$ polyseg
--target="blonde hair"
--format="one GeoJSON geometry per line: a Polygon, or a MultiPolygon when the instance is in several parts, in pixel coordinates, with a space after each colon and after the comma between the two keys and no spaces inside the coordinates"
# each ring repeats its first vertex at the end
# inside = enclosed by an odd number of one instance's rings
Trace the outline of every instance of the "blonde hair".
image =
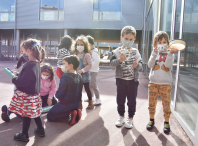
{"type": "Polygon", "coordinates": [[[82,41],[84,45],[84,53],[89,53],[90,51],[88,39],[83,35],[81,35],[77,37],[75,41],[74,48],[73,46],[73,51],[76,55],[78,53],[77,48],[77,43],[78,41],[82,41]]]}
{"type": "Polygon", "coordinates": [[[156,47],[157,46],[157,42],[163,39],[164,38],[168,43],[169,46],[169,36],[166,32],[162,31],[158,31],[155,35],[153,41],[153,47],[156,47]]]}
{"type": "Polygon", "coordinates": [[[124,34],[132,33],[130,34],[133,34],[136,38],[136,29],[134,27],[130,26],[125,26],[121,31],[121,35],[123,38],[124,34]]]}

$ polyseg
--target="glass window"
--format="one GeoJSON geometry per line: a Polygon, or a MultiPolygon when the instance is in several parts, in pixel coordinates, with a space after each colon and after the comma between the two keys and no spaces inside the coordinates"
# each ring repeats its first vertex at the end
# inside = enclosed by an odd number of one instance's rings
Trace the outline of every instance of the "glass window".
{"type": "Polygon", "coordinates": [[[0,21],[15,21],[15,1],[13,0],[1,0],[0,5],[0,21]]]}
{"type": "Polygon", "coordinates": [[[178,86],[176,106],[176,110],[187,126],[192,133],[193,134],[195,134],[196,122],[197,122],[198,106],[198,96],[197,98],[198,92],[198,81],[197,83],[198,75],[198,43],[197,39],[198,35],[198,29],[197,24],[191,20],[196,19],[198,12],[196,9],[198,7],[198,3],[197,0],[191,1],[193,0],[185,0],[184,19],[182,38],[186,43],[186,47],[185,50],[181,51],[180,64],[180,68],[178,86]],[[191,21],[187,21],[185,20],[190,18],[191,21]]]}
{"type": "Polygon", "coordinates": [[[93,20],[121,20],[121,0],[110,0],[112,1],[106,0],[94,0],[93,3],[93,10],[94,8],[93,15],[93,20]]]}
{"type": "Polygon", "coordinates": [[[40,20],[64,20],[64,0],[41,0],[40,7],[40,20]]]}

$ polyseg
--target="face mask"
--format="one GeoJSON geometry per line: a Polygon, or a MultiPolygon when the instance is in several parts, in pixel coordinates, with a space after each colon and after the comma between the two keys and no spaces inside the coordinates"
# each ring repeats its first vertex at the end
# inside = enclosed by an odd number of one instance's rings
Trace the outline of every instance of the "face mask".
{"type": "Polygon", "coordinates": [[[64,65],[61,65],[61,70],[65,73],[67,73],[67,70],[64,65]]]}
{"type": "Polygon", "coordinates": [[[49,76],[41,75],[42,79],[46,80],[47,78],[48,80],[49,76]]]}
{"type": "Polygon", "coordinates": [[[29,55],[23,54],[24,59],[27,61],[29,61],[28,56],[29,55]]]}
{"type": "Polygon", "coordinates": [[[162,52],[166,51],[166,50],[168,47],[168,45],[166,44],[158,44],[157,47],[160,52],[162,52]]]}
{"type": "Polygon", "coordinates": [[[132,46],[134,42],[135,41],[123,40],[122,42],[124,46],[128,48],[132,46]]]}
{"type": "Polygon", "coordinates": [[[80,53],[84,51],[84,46],[77,46],[77,49],[80,53]]]}

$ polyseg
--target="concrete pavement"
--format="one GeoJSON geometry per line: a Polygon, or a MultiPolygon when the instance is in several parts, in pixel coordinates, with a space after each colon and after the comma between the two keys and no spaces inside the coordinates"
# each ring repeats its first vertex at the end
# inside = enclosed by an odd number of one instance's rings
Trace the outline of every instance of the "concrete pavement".
{"type": "MultiPolygon", "coordinates": [[[[33,131],[36,126],[33,119],[29,130],[30,141],[27,143],[15,141],[13,139],[14,134],[21,131],[22,121],[21,119],[12,114],[10,123],[6,123],[0,119],[0,146],[21,146],[25,145],[30,146],[30,145],[37,146],[104,146],[108,145],[113,146],[157,146],[191,146],[192,144],[185,133],[182,129],[172,114],[170,121],[171,127],[171,131],[169,135],[163,134],[163,112],[161,100],[159,99],[156,111],[155,122],[156,123],[154,129],[150,132],[145,129],[149,119],[148,106],[148,79],[140,72],[140,81],[137,100],[137,107],[136,114],[134,118],[134,127],[130,130],[125,129],[123,125],[121,128],[114,127],[118,117],[116,107],[116,88],[114,76],[114,68],[107,66],[101,66],[97,81],[99,86],[102,103],[102,105],[96,107],[92,110],[86,110],[87,103],[83,102],[82,118],[78,123],[73,126],[69,126],[68,124],[61,122],[53,123],[47,121],[46,114],[42,114],[42,119],[45,129],[46,137],[42,138],[35,136],[33,131]]],[[[8,106],[13,95],[14,86],[11,82],[11,78],[6,74],[4,73],[3,68],[8,67],[12,69],[16,62],[12,61],[0,61],[0,107],[5,104],[8,106]]],[[[83,100],[88,98],[83,90],[83,100]]],[[[56,67],[56,63],[52,63],[53,66],[56,67]]],[[[57,85],[58,87],[58,79],[56,76],[57,85]]],[[[127,118],[127,111],[124,116],[127,118]]],[[[128,109],[126,105],[126,112],[128,109]]]]}

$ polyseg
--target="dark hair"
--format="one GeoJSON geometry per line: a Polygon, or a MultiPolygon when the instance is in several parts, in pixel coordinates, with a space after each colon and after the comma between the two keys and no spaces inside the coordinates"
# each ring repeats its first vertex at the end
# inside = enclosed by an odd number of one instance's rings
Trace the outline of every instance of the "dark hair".
{"type": "Polygon", "coordinates": [[[169,36],[166,32],[162,31],[158,31],[155,35],[153,41],[153,47],[156,47],[157,46],[157,42],[162,40],[164,38],[167,42],[169,46],[169,36]]]}
{"type": "Polygon", "coordinates": [[[78,57],[74,55],[69,55],[71,56],[67,56],[62,59],[68,63],[68,64],[72,64],[73,65],[73,69],[76,70],[78,67],[80,63],[80,61],[78,57]]]}
{"type": "Polygon", "coordinates": [[[71,37],[68,35],[64,35],[66,36],[63,36],[59,45],[58,46],[59,50],[60,49],[64,48],[68,50],[71,48],[72,42],[73,41],[71,37]]]}
{"type": "Polygon", "coordinates": [[[22,48],[23,46],[25,50],[30,49],[30,50],[32,53],[32,54],[38,61],[43,62],[44,62],[45,56],[45,51],[41,45],[40,46],[40,41],[35,39],[31,39],[31,38],[26,40],[21,44],[22,48]],[[38,43],[38,45],[34,45],[37,43],[38,43]]]}
{"type": "Polygon", "coordinates": [[[77,48],[77,43],[78,41],[82,41],[84,45],[84,53],[89,53],[90,51],[88,39],[83,35],[81,35],[77,37],[75,41],[74,50],[73,51],[75,54],[78,53],[77,48]]]}
{"type": "Polygon", "coordinates": [[[48,63],[44,63],[46,64],[42,64],[41,67],[41,73],[44,72],[50,73],[50,77],[49,78],[51,82],[54,78],[54,74],[53,67],[48,63]]]}
{"type": "Polygon", "coordinates": [[[21,55],[18,60],[16,68],[19,69],[23,63],[24,64],[26,62],[27,62],[23,56],[24,55],[21,55]]]}
{"type": "Polygon", "coordinates": [[[86,36],[87,38],[89,43],[93,45],[94,45],[94,38],[91,36],[90,35],[86,36]]]}

